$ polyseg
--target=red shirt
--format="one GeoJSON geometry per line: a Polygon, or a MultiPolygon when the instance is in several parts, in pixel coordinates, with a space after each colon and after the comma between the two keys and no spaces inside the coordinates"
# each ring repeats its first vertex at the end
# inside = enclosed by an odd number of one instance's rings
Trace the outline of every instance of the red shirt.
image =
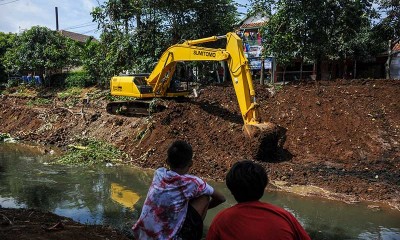
{"type": "Polygon", "coordinates": [[[207,235],[207,240],[243,239],[250,240],[254,240],[258,239],[263,240],[311,240],[306,232],[294,216],[285,210],[274,205],[257,201],[240,203],[239,203],[234,206],[224,210],[217,214],[217,215],[212,222],[207,235]]]}

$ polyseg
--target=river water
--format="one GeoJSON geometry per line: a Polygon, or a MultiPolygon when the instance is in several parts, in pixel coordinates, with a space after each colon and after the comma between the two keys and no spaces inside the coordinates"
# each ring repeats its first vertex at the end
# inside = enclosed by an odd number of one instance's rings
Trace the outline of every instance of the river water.
{"type": "MultiPolygon", "coordinates": [[[[47,164],[48,160],[54,156],[42,153],[40,148],[20,144],[0,143],[0,206],[6,208],[13,208],[17,207],[36,208],[46,211],[50,211],[63,216],[69,217],[81,223],[110,225],[127,232],[139,215],[153,175],[152,170],[145,170],[127,166],[107,167],[77,167],[54,165],[47,164]]],[[[370,208],[372,203],[345,204],[341,202],[318,198],[304,197],[298,195],[271,191],[266,191],[262,201],[266,201],[284,208],[292,213],[301,223],[313,239],[381,239],[385,240],[400,239],[400,212],[384,206],[370,208]]],[[[224,193],[227,198],[226,202],[220,206],[209,211],[205,223],[205,230],[219,210],[236,204],[224,183],[209,183],[224,193]]]]}

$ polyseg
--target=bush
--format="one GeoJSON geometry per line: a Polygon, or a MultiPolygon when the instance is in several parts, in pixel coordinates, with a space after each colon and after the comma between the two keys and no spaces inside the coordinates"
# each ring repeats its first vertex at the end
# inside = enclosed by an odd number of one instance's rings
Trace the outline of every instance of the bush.
{"type": "Polygon", "coordinates": [[[16,78],[10,78],[10,80],[9,78],[6,86],[9,88],[10,87],[17,87],[21,81],[20,79],[16,78]]]}
{"type": "Polygon", "coordinates": [[[92,86],[94,83],[88,73],[84,71],[81,71],[77,72],[72,72],[68,74],[65,80],[66,87],[70,88],[71,87],[85,87],[92,86]]]}

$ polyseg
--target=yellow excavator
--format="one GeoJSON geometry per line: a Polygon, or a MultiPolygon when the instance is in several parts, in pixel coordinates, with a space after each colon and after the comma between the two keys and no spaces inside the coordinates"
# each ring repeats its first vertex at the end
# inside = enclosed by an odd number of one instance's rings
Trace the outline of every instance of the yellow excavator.
{"type": "Polygon", "coordinates": [[[244,54],[242,40],[237,34],[230,32],[225,35],[185,41],[181,44],[177,44],[170,47],[164,52],[153,70],[150,74],[136,74],[128,76],[116,76],[111,79],[110,83],[111,95],[118,96],[127,96],[136,98],[137,100],[130,102],[110,102],[107,106],[107,111],[114,114],[120,111],[134,112],[138,110],[138,114],[148,112],[139,112],[147,107],[148,102],[142,100],[160,98],[180,97],[189,95],[188,88],[183,91],[170,87],[176,67],[179,62],[196,61],[226,61],[233,84],[244,123],[244,131],[248,137],[261,137],[260,141],[266,141],[274,146],[276,146],[284,141],[283,130],[275,124],[268,122],[261,122],[258,112],[258,105],[257,103],[248,61],[244,54]],[[216,41],[222,39],[226,39],[226,49],[208,48],[197,46],[199,44],[216,41]]]}

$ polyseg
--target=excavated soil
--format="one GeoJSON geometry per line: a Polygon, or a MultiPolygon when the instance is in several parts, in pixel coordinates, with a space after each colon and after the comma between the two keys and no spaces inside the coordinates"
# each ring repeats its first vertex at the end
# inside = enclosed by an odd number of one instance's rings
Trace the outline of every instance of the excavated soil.
{"type": "MultiPolygon", "coordinates": [[[[321,187],[325,190],[322,196],[353,202],[364,200],[383,202],[399,209],[400,203],[400,81],[369,80],[339,81],[303,83],[269,88],[259,85],[255,86],[262,119],[266,122],[272,122],[286,130],[286,142],[275,154],[261,162],[267,170],[272,183],[278,188],[289,190],[291,186],[301,185],[321,187]]],[[[239,160],[257,158],[257,149],[260,144],[259,140],[246,138],[242,131],[243,124],[232,84],[205,87],[201,89],[199,97],[182,101],[162,100],[167,107],[163,112],[155,113],[149,118],[138,118],[110,115],[105,110],[106,100],[92,99],[87,108],[66,108],[60,100],[46,106],[33,107],[26,103],[31,99],[9,96],[2,96],[0,110],[0,132],[6,132],[23,140],[64,147],[72,143],[76,137],[92,137],[108,141],[127,153],[131,158],[127,163],[147,168],[156,168],[165,165],[165,152],[173,140],[182,139],[192,144],[195,153],[192,173],[204,177],[222,181],[227,171],[233,163],[239,160]]],[[[320,191],[302,192],[308,195],[320,195],[320,191]]]]}

